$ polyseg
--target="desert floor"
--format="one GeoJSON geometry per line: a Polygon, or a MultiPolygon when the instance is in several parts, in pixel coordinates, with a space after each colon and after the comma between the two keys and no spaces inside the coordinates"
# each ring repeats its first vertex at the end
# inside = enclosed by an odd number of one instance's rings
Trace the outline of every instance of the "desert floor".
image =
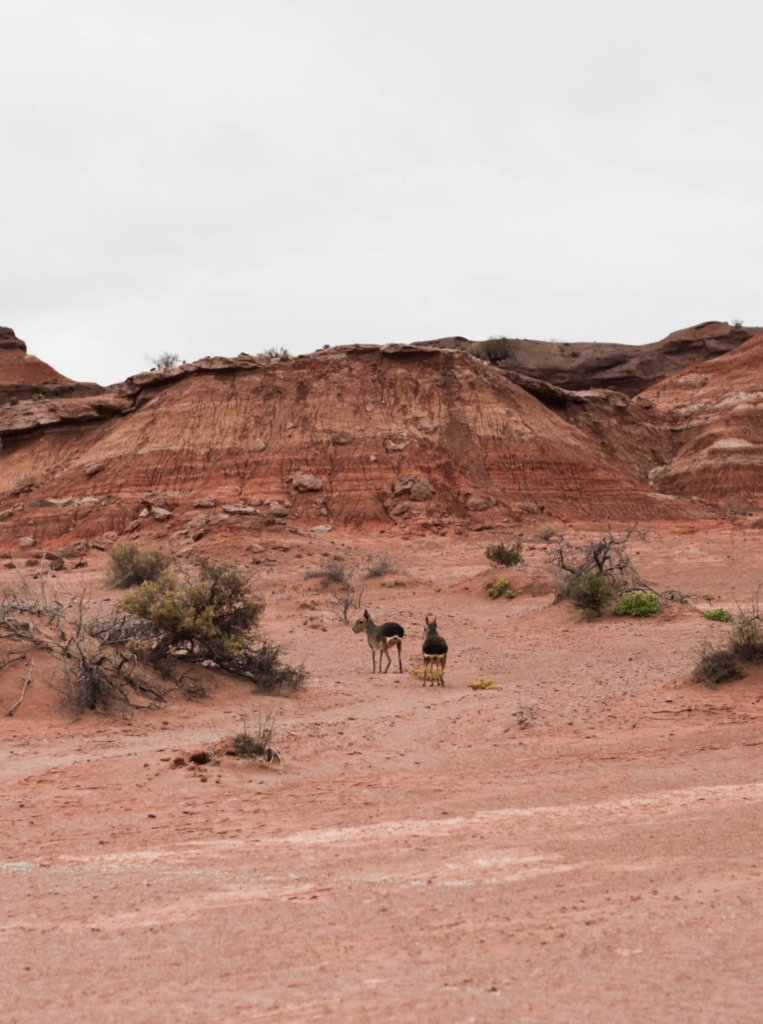
{"type": "MultiPolygon", "coordinates": [[[[209,697],[123,718],[90,714],[74,719],[39,672],[13,718],[5,713],[18,698],[26,669],[16,664],[0,675],[1,881],[3,961],[0,1001],[7,1024],[255,1022],[657,1022],[758,1024],[763,1018],[763,847],[763,668],[712,691],[689,680],[703,638],[721,638],[729,627],[702,619],[700,609],[748,602],[762,574],[761,532],[729,527],[658,527],[630,546],[647,582],[692,593],[693,605],[672,603],[653,621],[605,617],[590,623],[568,605],[555,605],[544,563],[550,546],[525,534],[526,567],[495,573],[483,557],[487,534],[422,539],[332,534],[259,539],[266,550],[253,567],[268,603],[263,628],[311,671],[307,687],[298,696],[264,696],[220,673],[209,697]],[[373,674],[366,637],[354,635],[318,579],[304,580],[305,570],[342,555],[361,565],[388,551],[399,572],[366,582],[363,602],[377,621],[392,617],[407,627],[403,673],[373,674]],[[174,758],[211,746],[273,714],[282,770],[228,757],[207,765],[173,767],[174,758]],[[425,687],[408,669],[419,664],[421,627],[426,613],[435,614],[451,649],[444,688],[425,687]],[[513,601],[487,599],[484,581],[507,575],[519,592],[513,601]],[[489,677],[501,690],[472,691],[468,682],[489,677]]],[[[101,586],[106,556],[95,554],[86,569],[64,574],[68,586],[101,586]]]]}

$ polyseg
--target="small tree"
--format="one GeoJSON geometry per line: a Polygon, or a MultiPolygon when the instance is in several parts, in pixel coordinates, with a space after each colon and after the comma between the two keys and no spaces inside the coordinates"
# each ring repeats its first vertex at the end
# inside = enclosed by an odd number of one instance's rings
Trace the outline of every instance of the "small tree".
{"type": "Polygon", "coordinates": [[[174,368],[181,363],[181,356],[177,353],[165,351],[159,355],[147,358],[151,366],[151,371],[162,370],[166,370],[174,368]]]}
{"type": "Polygon", "coordinates": [[[606,534],[598,540],[579,546],[568,544],[562,536],[550,555],[549,561],[560,581],[556,596],[556,601],[571,597],[573,586],[578,579],[589,576],[603,576],[614,595],[618,596],[629,590],[646,589],[637,570],[633,565],[626,545],[637,530],[635,524],[621,536],[616,536],[609,527],[606,534]]]}
{"type": "Polygon", "coordinates": [[[507,338],[503,336],[492,336],[485,341],[473,343],[468,349],[469,354],[494,365],[509,357],[512,353],[513,347],[513,343],[507,338]]]}

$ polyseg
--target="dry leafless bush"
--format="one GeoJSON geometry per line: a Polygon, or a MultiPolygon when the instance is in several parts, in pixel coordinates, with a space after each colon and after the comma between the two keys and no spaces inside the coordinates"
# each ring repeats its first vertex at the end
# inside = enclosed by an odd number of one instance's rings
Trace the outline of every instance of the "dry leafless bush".
{"type": "Polygon", "coordinates": [[[113,619],[86,594],[76,594],[69,591],[55,578],[42,571],[33,586],[21,572],[17,585],[4,591],[0,597],[0,640],[9,641],[17,648],[47,652],[60,664],[60,672],[49,683],[75,711],[90,709],[105,712],[117,707],[125,713],[138,708],[156,707],[163,703],[169,690],[161,687],[140,668],[136,657],[127,646],[126,638],[136,632],[117,616],[113,619]]]}
{"type": "Polygon", "coordinates": [[[377,578],[398,572],[394,562],[389,554],[383,553],[373,562],[369,564],[364,574],[364,579],[377,578]]]}
{"type": "Polygon", "coordinates": [[[236,757],[260,760],[272,763],[274,760],[281,762],[281,757],[272,745],[273,738],[275,731],[275,716],[270,713],[259,717],[256,730],[250,732],[245,719],[242,719],[242,730],[233,737],[231,746],[232,752],[236,757]]]}
{"type": "Polygon", "coordinates": [[[692,678],[697,682],[702,683],[711,688],[715,688],[720,684],[729,680],[743,678],[745,674],[732,651],[727,648],[715,648],[710,645],[705,645],[702,649],[699,659],[692,672],[692,678]]]}

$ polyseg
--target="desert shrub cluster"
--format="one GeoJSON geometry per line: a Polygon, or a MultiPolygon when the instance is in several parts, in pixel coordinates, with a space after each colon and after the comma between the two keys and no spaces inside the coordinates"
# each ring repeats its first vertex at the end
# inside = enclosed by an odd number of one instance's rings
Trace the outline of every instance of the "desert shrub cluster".
{"type": "Polygon", "coordinates": [[[513,545],[509,546],[503,543],[489,544],[485,550],[485,556],[493,565],[503,567],[510,567],[523,563],[522,546],[521,542],[517,540],[513,545]]]}
{"type": "Polygon", "coordinates": [[[642,618],[654,616],[660,612],[660,600],[659,595],[639,590],[623,593],[613,610],[613,614],[620,616],[628,616],[642,618]]]}
{"type": "Polygon", "coordinates": [[[135,542],[128,541],[115,543],[109,553],[110,566],[108,579],[110,584],[117,587],[132,587],[147,581],[154,581],[167,569],[172,559],[169,553],[156,549],[143,549],[135,542]]]}
{"type": "Polygon", "coordinates": [[[605,575],[596,573],[583,573],[573,577],[568,586],[568,595],[571,602],[574,606],[595,616],[600,616],[604,608],[614,600],[615,593],[609,580],[605,575]]]}
{"type": "Polygon", "coordinates": [[[728,623],[733,621],[733,614],[727,610],[722,608],[703,611],[703,618],[712,621],[716,621],[728,623]]]}
{"type": "Polygon", "coordinates": [[[251,579],[229,563],[202,563],[196,583],[183,580],[167,570],[155,581],[147,581],[124,597],[117,608],[135,618],[138,624],[130,647],[140,657],[153,663],[170,657],[189,662],[209,663],[251,681],[262,690],[277,690],[285,687],[298,690],[306,677],[305,669],[281,664],[279,646],[258,637],[256,630],[265,604],[251,593],[251,579]]]}
{"type": "Polygon", "coordinates": [[[509,599],[516,597],[515,591],[511,589],[509,579],[498,579],[500,580],[488,581],[485,584],[487,595],[491,600],[495,600],[503,596],[509,599]]]}

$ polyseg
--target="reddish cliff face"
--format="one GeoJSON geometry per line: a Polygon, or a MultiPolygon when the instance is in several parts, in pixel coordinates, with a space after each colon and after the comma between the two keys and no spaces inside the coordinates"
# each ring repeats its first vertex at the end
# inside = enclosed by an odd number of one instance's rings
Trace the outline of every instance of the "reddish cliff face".
{"type": "Polygon", "coordinates": [[[737,497],[753,500],[763,500],[763,333],[759,333],[733,352],[684,371],[644,392],[642,398],[671,423],[677,446],[675,456],[653,472],[653,479],[660,489],[681,495],[698,494],[715,501],[737,497]]]}
{"type": "Polygon", "coordinates": [[[498,522],[525,513],[580,519],[679,519],[696,514],[688,503],[662,496],[569,419],[563,419],[500,371],[461,352],[396,346],[382,348],[355,346],[287,360],[210,360],[164,372],[143,374],[93,399],[59,401],[47,425],[34,426],[34,403],[20,404],[0,417],[4,446],[1,510],[14,510],[0,525],[0,542],[11,546],[23,535],[50,542],[112,530],[140,529],[140,522],[166,519],[173,529],[188,526],[193,534],[212,527],[250,529],[280,520],[307,529],[334,523],[343,525],[427,523],[435,527],[458,520],[498,522]],[[199,511],[193,502],[214,497],[217,506],[199,511]]]}

